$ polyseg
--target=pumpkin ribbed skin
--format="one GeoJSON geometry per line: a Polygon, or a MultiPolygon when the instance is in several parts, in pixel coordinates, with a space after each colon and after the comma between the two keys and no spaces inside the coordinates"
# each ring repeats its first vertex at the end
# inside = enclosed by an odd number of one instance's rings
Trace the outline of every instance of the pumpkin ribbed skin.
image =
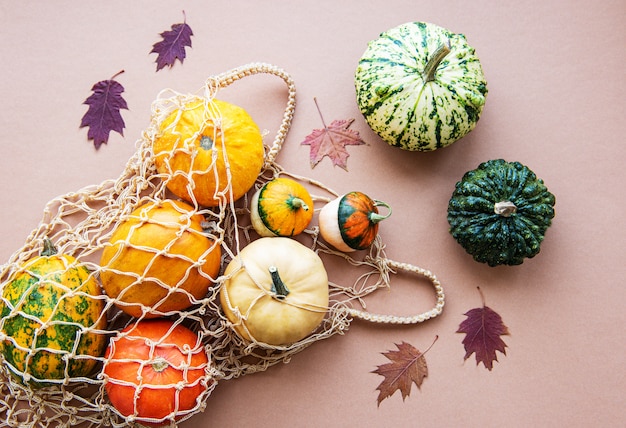
{"type": "Polygon", "coordinates": [[[72,256],[59,254],[36,257],[25,263],[4,288],[0,302],[0,330],[7,338],[0,343],[0,351],[8,364],[21,373],[26,373],[30,384],[37,387],[50,384],[44,381],[89,376],[97,363],[96,357],[102,357],[106,343],[104,334],[85,329],[105,330],[107,321],[103,312],[105,305],[103,300],[96,297],[102,295],[99,286],[86,267],[78,263],[72,256]],[[77,356],[63,361],[72,353],[77,356]]]}
{"type": "Polygon", "coordinates": [[[368,124],[387,144],[413,151],[429,151],[449,145],[467,134],[476,126],[485,103],[487,85],[480,62],[473,48],[469,46],[463,34],[456,34],[436,25],[423,22],[410,22],[391,29],[381,34],[379,38],[370,42],[359,62],[355,75],[357,103],[368,124]],[[438,54],[446,46],[450,49],[433,71],[432,81],[427,75],[429,61],[438,54]]]}
{"type": "Polygon", "coordinates": [[[138,207],[129,217],[118,224],[102,254],[100,263],[102,285],[108,296],[117,299],[118,308],[133,316],[138,317],[143,313],[142,304],[150,310],[144,316],[151,319],[160,315],[151,311],[167,312],[187,309],[192,303],[190,296],[196,299],[203,298],[219,273],[222,249],[203,233],[204,216],[194,213],[191,205],[178,201],[166,200],[159,203],[149,202],[138,207]]]}
{"type": "Polygon", "coordinates": [[[208,106],[201,99],[187,103],[181,110],[175,111],[160,124],[160,132],[153,144],[156,168],[159,173],[167,175],[167,187],[174,194],[190,203],[194,201],[201,205],[210,207],[217,206],[222,202],[239,199],[252,187],[261,170],[264,160],[264,150],[262,136],[257,125],[243,108],[220,100],[212,100],[208,106]],[[191,195],[188,188],[191,184],[191,195]],[[229,181],[233,187],[229,189],[229,181]]]}
{"type": "Polygon", "coordinates": [[[282,236],[289,237],[294,236],[304,231],[311,221],[314,213],[313,201],[309,193],[304,186],[290,178],[277,178],[268,182],[254,194],[251,203],[251,218],[254,229],[262,236],[282,236]]]}
{"type": "Polygon", "coordinates": [[[494,266],[499,265],[517,265],[539,253],[544,236],[554,217],[555,196],[549,192],[543,181],[537,177],[529,168],[518,162],[507,162],[501,158],[482,163],[474,170],[468,171],[456,185],[448,206],[448,219],[451,234],[475,260],[494,266]]]}

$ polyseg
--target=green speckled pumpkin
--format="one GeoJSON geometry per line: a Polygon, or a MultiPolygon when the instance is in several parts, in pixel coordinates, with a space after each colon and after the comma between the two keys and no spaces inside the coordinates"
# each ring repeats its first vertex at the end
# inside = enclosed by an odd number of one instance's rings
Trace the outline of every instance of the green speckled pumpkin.
{"type": "Polygon", "coordinates": [[[447,215],[451,234],[475,260],[492,266],[501,265],[517,265],[539,253],[544,236],[554,217],[555,196],[549,192],[543,181],[536,176],[529,168],[518,162],[507,162],[501,158],[481,163],[476,169],[467,172],[457,184],[449,202],[447,215]]]}
{"type": "Polygon", "coordinates": [[[368,124],[380,137],[390,145],[413,151],[429,151],[447,146],[466,135],[476,126],[485,103],[487,92],[487,85],[479,59],[463,34],[457,34],[434,24],[422,22],[410,22],[391,29],[381,34],[378,39],[371,41],[359,61],[355,74],[357,103],[368,124]]]}
{"type": "Polygon", "coordinates": [[[4,285],[0,302],[0,352],[9,368],[14,374],[36,387],[45,386],[51,380],[89,376],[98,362],[95,357],[102,357],[106,344],[106,337],[101,333],[83,330],[89,328],[102,330],[106,328],[106,317],[103,313],[105,304],[103,300],[95,297],[101,294],[99,286],[90,271],[69,255],[58,254],[47,239],[42,254],[27,261],[4,285]]]}

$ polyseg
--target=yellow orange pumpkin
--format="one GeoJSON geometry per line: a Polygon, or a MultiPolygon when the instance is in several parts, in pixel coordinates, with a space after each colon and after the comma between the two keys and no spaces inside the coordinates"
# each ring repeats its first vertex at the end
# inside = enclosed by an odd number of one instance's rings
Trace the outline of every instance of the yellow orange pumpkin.
{"type": "Polygon", "coordinates": [[[204,296],[218,275],[221,261],[221,248],[216,242],[206,236],[203,230],[204,217],[194,212],[191,206],[180,201],[166,200],[159,203],[149,202],[139,207],[126,219],[121,222],[111,236],[109,244],[104,248],[101,259],[101,283],[107,295],[116,299],[118,308],[137,318],[145,312],[145,318],[153,318],[167,312],[187,309],[195,300],[204,296]]]}
{"type": "Polygon", "coordinates": [[[153,146],[157,171],[167,176],[167,187],[175,195],[189,202],[196,201],[199,205],[211,207],[242,197],[253,185],[261,170],[264,160],[264,147],[260,130],[248,113],[242,108],[233,104],[218,100],[207,101],[198,97],[198,100],[189,102],[180,109],[173,112],[160,124],[160,132],[155,139],[153,146]]]}
{"type": "Polygon", "coordinates": [[[251,220],[254,228],[262,237],[281,236],[289,237],[299,234],[309,225],[314,213],[313,200],[305,187],[293,179],[282,177],[269,181],[254,194],[251,203],[251,220]]]}

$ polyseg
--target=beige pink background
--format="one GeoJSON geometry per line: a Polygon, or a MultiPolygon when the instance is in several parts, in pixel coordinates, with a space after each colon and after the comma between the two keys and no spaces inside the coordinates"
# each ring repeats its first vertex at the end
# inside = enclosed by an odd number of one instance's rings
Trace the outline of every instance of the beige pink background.
{"type": "MultiPolygon", "coordinates": [[[[441,279],[448,299],[442,316],[419,326],[383,327],[355,321],[347,333],[313,345],[285,365],[219,384],[208,401],[206,411],[180,425],[184,427],[235,426],[262,427],[409,426],[464,427],[623,426],[625,418],[625,354],[625,194],[626,2],[614,1],[334,1],[117,1],[0,2],[0,92],[2,96],[0,176],[4,197],[0,217],[0,263],[4,263],[41,219],[43,207],[51,198],[119,175],[135,149],[135,143],[149,120],[151,102],[162,88],[195,93],[210,76],[256,60],[275,64],[290,73],[297,84],[298,102],[293,125],[278,160],[287,170],[322,181],[338,192],[360,190],[393,206],[393,216],[380,226],[389,257],[430,269],[441,279]],[[356,107],[353,72],[367,42],[393,26],[412,20],[429,21],[466,35],[482,62],[490,89],[481,122],[469,136],[447,148],[431,153],[410,153],[386,146],[368,127],[356,107]],[[540,255],[520,266],[491,268],[473,261],[447,233],[446,206],[455,183],[466,171],[493,157],[520,161],[535,171],[557,197],[555,222],[548,231],[540,255]],[[491,372],[471,359],[463,362],[462,335],[455,333],[466,311],[481,304],[476,287],[480,285],[489,306],[501,314],[511,334],[503,338],[509,347],[491,372]],[[125,70],[118,78],[130,109],[122,113],[127,125],[123,136],[112,134],[109,143],[97,152],[79,125],[92,84],[125,70]],[[440,337],[427,355],[429,373],[420,390],[414,387],[404,403],[398,392],[377,407],[377,386],[383,378],[370,372],[387,361],[381,354],[403,340],[423,350],[440,337]],[[348,172],[332,166],[328,158],[312,170],[303,138],[321,123],[313,100],[316,96],[326,120],[355,118],[353,127],[369,144],[349,148],[348,172]],[[183,20],[183,9],[195,35],[185,63],[155,73],[155,55],[148,55],[160,32],[183,20]]],[[[224,91],[221,97],[244,106],[272,136],[279,125],[286,96],[282,81],[271,77],[251,77],[224,91]]],[[[431,307],[428,284],[399,279],[368,298],[369,310],[407,316],[431,307]]],[[[336,280],[348,280],[349,274],[329,273],[336,280]]]]}

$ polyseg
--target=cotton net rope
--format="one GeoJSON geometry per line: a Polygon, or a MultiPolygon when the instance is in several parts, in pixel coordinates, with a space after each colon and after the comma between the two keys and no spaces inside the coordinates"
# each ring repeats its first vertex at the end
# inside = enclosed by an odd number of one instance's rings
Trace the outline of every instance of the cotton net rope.
{"type": "MultiPolygon", "coordinates": [[[[173,198],[166,188],[169,177],[158,173],[154,164],[153,142],[160,131],[159,126],[165,118],[191,100],[202,99],[212,120],[219,120],[220,114],[212,100],[220,90],[245,77],[266,73],[281,78],[287,86],[288,98],[282,121],[273,141],[265,147],[264,165],[252,190],[236,202],[226,196],[232,191],[229,182],[219,197],[218,207],[206,208],[193,201],[195,212],[205,218],[206,235],[222,248],[222,266],[237,257],[240,250],[256,237],[249,221],[249,201],[251,193],[273,178],[287,176],[300,181],[310,189],[315,202],[325,203],[338,194],[321,182],[285,171],[276,160],[288,133],[295,110],[295,84],[288,73],[270,64],[252,63],[209,78],[202,90],[202,95],[181,94],[171,90],[162,91],[152,105],[150,123],[137,142],[137,150],[119,177],[55,198],[46,204],[40,223],[0,269],[0,291],[4,289],[23,264],[40,253],[45,237],[53,242],[59,253],[74,256],[97,281],[103,268],[98,263],[116,225],[139,206],[147,202],[158,202],[173,198]]],[[[182,412],[182,421],[205,409],[208,398],[218,382],[265,370],[275,364],[290,361],[291,357],[317,341],[346,332],[354,318],[376,323],[417,324],[440,315],[444,305],[444,294],[441,284],[432,272],[413,265],[387,259],[383,240],[378,235],[368,251],[360,252],[362,259],[335,250],[319,238],[319,227],[313,225],[296,238],[323,257],[337,257],[349,265],[366,271],[348,287],[329,281],[330,297],[329,308],[316,308],[327,312],[319,328],[303,340],[288,346],[271,346],[251,340],[246,342],[236,334],[220,308],[219,291],[227,276],[214,277],[216,283],[203,298],[188,297],[193,305],[186,310],[161,314],[195,332],[199,338],[194,350],[204,348],[210,356],[209,364],[185,368],[204,370],[205,376],[200,380],[206,387],[193,408],[182,412]],[[389,288],[392,276],[402,271],[426,279],[435,289],[435,301],[432,309],[413,316],[373,314],[366,310],[364,298],[380,288],[389,288]]],[[[104,389],[105,377],[97,372],[107,361],[102,357],[76,355],[78,343],[77,339],[72,351],[63,353],[55,349],[43,348],[50,353],[63,354],[64,362],[74,358],[93,358],[97,364],[93,377],[72,378],[67,375],[62,379],[51,379],[46,386],[34,388],[20,379],[28,380],[29,376],[2,360],[0,371],[0,416],[0,427],[45,426],[126,426],[135,424],[136,417],[123,417],[110,403],[104,389]]],[[[138,320],[119,310],[120,301],[106,295],[90,296],[105,303],[106,329],[98,325],[80,326],[82,334],[104,335],[107,339],[125,336],[119,331],[138,320]]],[[[29,356],[35,352],[36,340],[29,349],[11,341],[29,356]]],[[[4,319],[0,319],[0,340],[13,340],[1,330],[4,319]]],[[[0,306],[13,308],[3,296],[0,306]]],[[[168,257],[167,251],[161,251],[153,257],[168,257]]],[[[191,268],[197,268],[197,261],[189,260],[191,268]]],[[[19,312],[23,316],[37,321],[36,317],[19,312]]],[[[10,315],[19,311],[16,304],[10,315]]],[[[132,330],[124,337],[133,338],[132,330]]]]}

